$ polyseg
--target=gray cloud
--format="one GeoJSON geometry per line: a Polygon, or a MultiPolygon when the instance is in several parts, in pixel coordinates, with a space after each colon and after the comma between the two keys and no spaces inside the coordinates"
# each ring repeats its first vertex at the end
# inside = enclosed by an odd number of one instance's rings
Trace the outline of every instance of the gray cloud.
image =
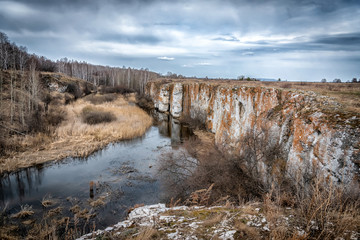
{"type": "Polygon", "coordinates": [[[349,78],[359,76],[360,40],[360,0],[339,0],[335,1],[321,0],[208,0],[190,1],[141,0],[129,1],[106,0],[102,1],[68,0],[59,1],[37,0],[24,0],[6,1],[0,0],[0,31],[7,33],[10,39],[22,45],[28,46],[29,50],[55,59],[65,57],[88,61],[100,64],[118,66],[145,67],[164,73],[170,71],[189,76],[232,77],[243,75],[300,80],[317,80],[323,78],[349,78]],[[174,60],[168,61],[159,61],[158,57],[165,56],[174,60]]]}

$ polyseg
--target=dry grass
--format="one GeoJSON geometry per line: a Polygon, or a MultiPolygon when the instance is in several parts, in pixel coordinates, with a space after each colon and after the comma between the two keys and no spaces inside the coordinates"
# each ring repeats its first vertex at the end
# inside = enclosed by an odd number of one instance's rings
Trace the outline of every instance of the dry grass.
{"type": "Polygon", "coordinates": [[[59,207],[49,210],[46,217],[50,218],[61,214],[63,210],[63,209],[62,207],[59,207]]]}
{"type": "Polygon", "coordinates": [[[48,195],[45,195],[47,196],[44,196],[41,202],[43,207],[47,208],[51,206],[55,203],[55,200],[50,197],[52,196],[48,195]]]}
{"type": "Polygon", "coordinates": [[[159,239],[160,236],[157,230],[153,228],[144,228],[144,229],[140,231],[138,235],[135,237],[127,238],[129,239],[142,240],[159,239]]]}
{"type": "Polygon", "coordinates": [[[202,226],[206,228],[209,228],[214,226],[222,221],[225,215],[224,213],[215,213],[215,214],[202,222],[202,226]]]}
{"type": "Polygon", "coordinates": [[[99,198],[95,200],[91,200],[89,203],[91,207],[96,208],[102,206],[106,205],[105,204],[106,197],[104,196],[100,196],[99,198]]]}
{"type": "Polygon", "coordinates": [[[25,218],[34,214],[34,211],[32,210],[32,206],[26,205],[22,206],[21,205],[21,210],[17,213],[10,216],[13,218],[25,218]]]}
{"type": "Polygon", "coordinates": [[[261,239],[260,233],[259,232],[256,228],[247,226],[246,224],[241,221],[237,220],[236,220],[234,224],[237,231],[236,232],[234,235],[234,238],[237,239],[251,239],[255,240],[257,239],[261,239]]]}
{"type": "Polygon", "coordinates": [[[303,192],[293,194],[297,197],[293,207],[289,210],[285,210],[282,204],[284,198],[288,198],[288,194],[282,192],[275,194],[272,190],[264,196],[263,211],[269,224],[270,236],[273,239],[335,239],[337,238],[348,239],[352,233],[359,232],[360,220],[360,210],[358,202],[351,199],[348,192],[346,192],[345,187],[340,185],[335,186],[332,182],[327,183],[325,179],[319,177],[310,185],[309,194],[305,196],[303,192]],[[285,211],[291,211],[287,213],[296,216],[292,222],[284,221],[285,211]],[[293,226],[298,226],[304,230],[301,235],[293,226]]]}
{"type": "Polygon", "coordinates": [[[152,125],[152,118],[145,112],[136,106],[131,106],[128,101],[134,100],[135,96],[129,96],[128,100],[123,97],[119,97],[114,101],[96,105],[97,108],[101,108],[115,115],[117,120],[109,123],[102,123],[94,125],[83,123],[81,115],[82,109],[87,106],[95,106],[81,99],[64,107],[67,114],[67,119],[58,126],[53,134],[49,135],[41,133],[34,135],[30,135],[23,137],[15,137],[18,139],[10,139],[8,140],[18,142],[19,147],[23,152],[15,151],[8,157],[0,159],[0,172],[13,171],[17,169],[31,166],[54,160],[60,160],[66,157],[85,157],[97,150],[101,149],[110,143],[122,140],[135,138],[143,135],[148,128],[152,125]]]}

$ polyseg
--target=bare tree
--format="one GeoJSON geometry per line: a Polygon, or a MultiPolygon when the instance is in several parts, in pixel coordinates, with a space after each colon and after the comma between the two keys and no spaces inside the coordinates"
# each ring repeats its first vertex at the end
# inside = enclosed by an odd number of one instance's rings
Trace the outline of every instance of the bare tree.
{"type": "Polygon", "coordinates": [[[8,69],[9,52],[9,42],[7,37],[5,33],[0,32],[0,45],[1,43],[0,50],[1,48],[0,52],[1,68],[5,70],[8,69]]]}

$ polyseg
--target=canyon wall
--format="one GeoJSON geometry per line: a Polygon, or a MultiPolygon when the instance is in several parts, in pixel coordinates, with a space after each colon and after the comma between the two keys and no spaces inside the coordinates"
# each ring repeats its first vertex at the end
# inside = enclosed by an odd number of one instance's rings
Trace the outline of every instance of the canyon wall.
{"type": "MultiPolygon", "coordinates": [[[[151,97],[158,111],[167,112],[176,118],[189,117],[200,120],[205,124],[207,130],[215,134],[215,144],[224,151],[235,153],[240,153],[242,149],[243,139],[250,134],[260,134],[267,133],[266,141],[278,143],[285,155],[287,171],[290,175],[300,173],[314,174],[320,171],[335,181],[348,183],[358,177],[360,134],[359,135],[360,120],[357,116],[341,115],[341,106],[332,99],[309,92],[295,91],[263,87],[254,87],[225,83],[218,83],[214,81],[173,81],[160,80],[147,83],[146,94],[151,97]]],[[[257,163],[265,171],[266,163],[257,163]]]]}

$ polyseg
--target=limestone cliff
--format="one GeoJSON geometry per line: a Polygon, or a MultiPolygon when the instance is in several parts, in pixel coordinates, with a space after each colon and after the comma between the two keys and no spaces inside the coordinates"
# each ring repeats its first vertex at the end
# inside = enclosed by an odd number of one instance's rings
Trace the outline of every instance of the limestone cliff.
{"type": "Polygon", "coordinates": [[[321,171],[331,177],[336,181],[348,182],[358,177],[358,165],[360,158],[359,150],[360,140],[359,135],[360,120],[358,115],[342,114],[340,105],[331,99],[311,92],[295,91],[263,87],[248,87],[243,85],[212,81],[180,81],[159,80],[147,83],[146,94],[152,98],[157,110],[163,112],[168,112],[175,117],[188,116],[199,119],[205,123],[207,129],[215,134],[215,144],[224,151],[241,152],[241,140],[250,132],[262,132],[266,128],[270,136],[266,141],[276,141],[286,153],[287,170],[290,174],[301,171],[321,171]]]}

